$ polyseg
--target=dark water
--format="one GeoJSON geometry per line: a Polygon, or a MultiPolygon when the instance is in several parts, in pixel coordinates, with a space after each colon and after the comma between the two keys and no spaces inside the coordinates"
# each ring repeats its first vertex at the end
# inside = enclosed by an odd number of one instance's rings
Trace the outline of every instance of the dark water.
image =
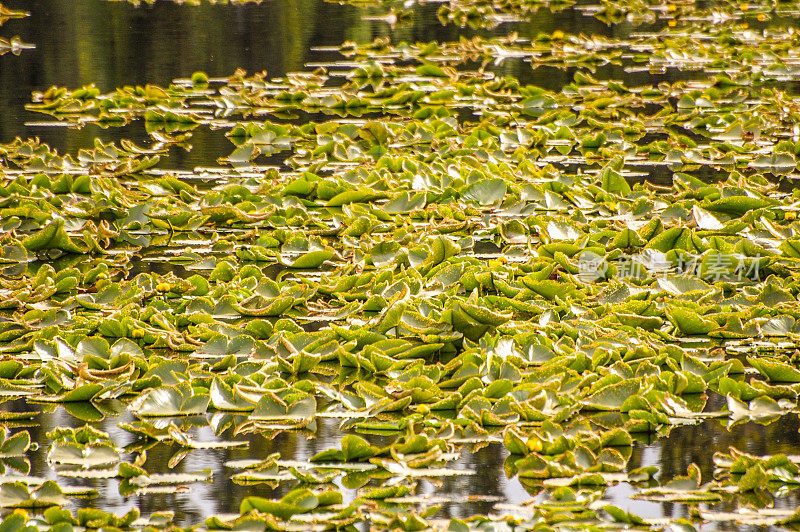
{"type": "MultiPolygon", "coordinates": [[[[38,125],[50,117],[23,109],[34,91],[43,91],[54,85],[72,88],[93,84],[106,93],[118,87],[152,84],[165,86],[177,78],[188,78],[194,71],[203,71],[213,77],[227,77],[239,69],[252,73],[266,71],[270,77],[280,77],[289,72],[308,70],[310,65],[342,59],[340,55],[316,48],[337,46],[346,41],[367,42],[381,36],[396,42],[456,41],[461,37],[504,35],[514,32],[527,40],[552,31],[623,39],[634,33],[660,29],[662,25],[634,25],[624,22],[610,26],[572,7],[554,12],[542,8],[524,22],[505,23],[489,30],[440,24],[437,15],[438,3],[415,4],[411,21],[393,26],[375,17],[386,12],[386,8],[362,8],[319,0],[269,0],[259,3],[189,6],[163,0],[137,7],[125,1],[95,0],[5,0],[6,7],[31,12],[28,18],[9,20],[0,27],[0,37],[19,36],[23,42],[34,44],[36,49],[0,56],[0,142],[8,142],[17,137],[37,137],[64,153],[76,153],[79,149],[93,147],[95,137],[107,142],[126,138],[145,145],[152,141],[139,120],[124,127],[103,128],[92,124],[79,129],[38,125]]],[[[163,168],[190,170],[197,167],[216,165],[217,158],[227,156],[233,147],[221,130],[193,129],[190,151],[174,147],[159,165],[163,168]]],[[[574,70],[540,66],[533,68],[530,62],[508,58],[501,63],[487,66],[499,75],[511,75],[523,82],[556,91],[573,80],[574,70]]],[[[660,73],[628,71],[624,64],[600,66],[594,75],[600,79],[617,79],[632,87],[667,81],[704,78],[703,72],[670,70],[660,73]]],[[[657,182],[667,178],[662,175],[650,175],[657,182]]]]}
{"type": "MultiPolygon", "coordinates": [[[[33,91],[42,91],[53,85],[77,87],[93,83],[106,93],[124,85],[169,84],[173,79],[187,77],[199,69],[214,77],[229,76],[240,67],[250,73],[266,71],[271,77],[306,69],[307,64],[340,59],[340,55],[312,50],[321,46],[337,46],[348,40],[363,42],[386,36],[396,42],[439,41],[456,40],[461,36],[504,34],[516,30],[521,37],[532,38],[543,32],[561,31],[617,37],[648,28],[623,24],[611,27],[572,8],[554,13],[541,9],[529,22],[499,25],[496,29],[476,30],[441,24],[436,15],[439,3],[415,6],[412,22],[395,26],[369,18],[382,12],[318,0],[268,0],[260,4],[183,6],[167,1],[136,7],[124,1],[92,0],[5,0],[7,7],[29,11],[31,17],[10,20],[0,27],[0,35],[7,38],[17,35],[36,49],[0,56],[0,142],[9,142],[15,137],[38,137],[63,152],[75,153],[79,148],[91,147],[96,136],[106,141],[125,137],[140,142],[148,139],[141,124],[105,129],[92,125],[79,130],[25,125],[48,117],[23,110],[33,91]]],[[[199,129],[193,132],[191,153],[177,150],[168,158],[170,167],[190,168],[213,163],[219,156],[229,154],[231,146],[222,133],[199,129]]],[[[498,73],[516,76],[524,82],[555,89],[572,80],[573,72],[548,68],[532,69],[530,64],[514,59],[493,67],[498,73]]],[[[610,77],[647,80],[645,74],[629,74],[616,67],[605,73],[610,77]]]]}

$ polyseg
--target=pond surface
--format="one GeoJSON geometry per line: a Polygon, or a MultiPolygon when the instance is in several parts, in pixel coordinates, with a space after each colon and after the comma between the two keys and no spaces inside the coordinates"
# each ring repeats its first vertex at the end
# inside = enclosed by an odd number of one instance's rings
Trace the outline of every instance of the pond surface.
{"type": "Polygon", "coordinates": [[[31,509],[37,527],[56,518],[53,508],[141,514],[132,526],[320,530],[329,525],[360,530],[569,527],[742,530],[798,526],[800,498],[800,349],[800,236],[797,158],[800,154],[800,21],[797,2],[479,2],[271,0],[254,2],[3,0],[4,7],[29,13],[0,23],[0,36],[32,45],[0,56],[0,296],[0,411],[6,442],[31,436],[23,451],[1,447],[0,507],[31,509]],[[47,515],[39,490],[49,479],[63,489],[47,515]]]}
{"type": "MultiPolygon", "coordinates": [[[[6,7],[30,11],[30,17],[9,21],[4,28],[37,47],[21,56],[0,55],[0,97],[5,104],[0,112],[0,140],[36,136],[53,146],[67,152],[92,146],[95,136],[107,141],[123,139],[144,140],[147,134],[138,127],[103,129],[89,126],[80,130],[36,126],[41,117],[23,110],[32,92],[56,85],[73,87],[94,84],[106,92],[122,86],[150,83],[164,86],[177,77],[186,77],[199,70],[214,76],[226,76],[241,68],[249,72],[265,71],[273,78],[336,58],[330,52],[316,51],[318,47],[335,47],[346,41],[366,42],[385,35],[395,41],[453,41],[461,37],[504,35],[515,30],[523,37],[556,30],[579,34],[622,37],[651,27],[623,24],[612,27],[570,8],[556,13],[541,9],[531,22],[505,23],[493,29],[472,29],[442,24],[437,18],[438,3],[413,6],[413,23],[394,27],[382,21],[368,20],[382,9],[364,8],[322,0],[269,1],[239,5],[200,5],[189,8],[168,1],[137,7],[124,1],[88,0],[77,5],[67,0],[37,1],[5,1],[6,7]]],[[[221,133],[198,131],[193,140],[194,149],[190,153],[175,152],[167,164],[181,169],[212,164],[230,145],[221,133]]],[[[529,83],[556,90],[572,80],[573,71],[551,68],[531,69],[529,64],[514,59],[505,61],[499,71],[529,83]]],[[[635,86],[651,78],[647,74],[613,69],[612,75],[635,86]]],[[[661,77],[673,81],[680,73],[671,72],[661,77]]]]}
{"type": "MultiPolygon", "coordinates": [[[[285,459],[303,462],[319,452],[337,445],[343,435],[334,419],[319,419],[315,430],[301,434],[285,433],[269,438],[257,435],[232,437],[232,429],[215,436],[212,418],[203,417],[162,419],[163,424],[174,422],[183,427],[189,427],[198,440],[233,439],[246,442],[247,446],[226,450],[195,450],[188,453],[182,446],[158,445],[149,449],[145,466],[149,473],[213,471],[213,482],[192,484],[191,490],[171,493],[125,496],[119,494],[119,482],[63,478],[55,474],[43,453],[51,443],[45,434],[58,427],[83,427],[87,421],[59,407],[45,408],[20,401],[3,403],[2,412],[39,412],[15,427],[29,429],[32,439],[42,445],[40,453],[31,453],[31,475],[60,481],[66,484],[97,489],[100,497],[76,501],[76,507],[91,507],[122,514],[137,506],[144,514],[168,509],[175,512],[175,525],[189,526],[212,516],[229,513],[244,496],[255,495],[270,498],[279,498],[288,492],[288,487],[231,480],[231,461],[249,459],[262,460],[277,452],[285,459]],[[186,453],[177,464],[170,464],[174,456],[186,453]]],[[[628,470],[655,465],[665,479],[680,476],[693,463],[698,465],[704,479],[711,479],[715,466],[709,449],[724,450],[733,447],[755,455],[794,454],[800,446],[800,422],[795,415],[769,424],[745,423],[728,429],[726,422],[710,420],[699,425],[674,428],[668,436],[657,439],[644,435],[634,444],[627,466],[628,470]]],[[[464,452],[450,466],[469,474],[438,482],[423,481],[417,488],[416,494],[433,496],[443,507],[438,517],[461,518],[493,512],[497,503],[519,505],[542,495],[542,487],[522,485],[518,478],[508,478],[503,467],[509,454],[500,443],[489,443],[464,452]]],[[[637,501],[629,497],[637,491],[625,482],[605,490],[603,500],[646,518],[672,518],[689,517],[687,505],[678,503],[637,501]]],[[[135,416],[125,412],[89,424],[110,434],[115,442],[132,451],[136,449],[134,436],[119,427],[135,420],[135,416]]],[[[775,500],[775,507],[793,509],[800,503],[797,492],[775,500]]],[[[368,435],[367,439],[376,446],[391,443],[390,436],[368,435]]],[[[708,505],[708,510],[734,511],[736,504],[708,505]]],[[[355,491],[337,482],[348,500],[355,498],[355,491]]],[[[728,522],[718,528],[730,531],[732,524],[728,522]]]]}

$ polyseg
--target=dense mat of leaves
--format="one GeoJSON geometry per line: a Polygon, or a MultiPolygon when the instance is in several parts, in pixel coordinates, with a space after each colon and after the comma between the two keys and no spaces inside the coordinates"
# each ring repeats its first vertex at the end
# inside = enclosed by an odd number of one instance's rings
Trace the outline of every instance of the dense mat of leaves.
{"type": "MultiPolygon", "coordinates": [[[[366,522],[376,529],[511,527],[533,528],[664,526],[603,502],[605,488],[625,481],[635,487],[635,499],[688,504],[694,511],[669,525],[685,530],[713,521],[794,525],[800,518],[792,509],[760,511],[800,482],[797,457],[751,455],[733,448],[716,453],[714,479],[704,479],[695,465],[682,477],[657,479],[657,467],[628,468],[633,441],[711,419],[765,423],[797,411],[800,372],[797,361],[800,192],[778,185],[780,176],[795,177],[800,146],[797,102],[780,84],[797,76],[791,32],[746,30],[737,22],[711,24],[705,19],[691,36],[668,27],[624,41],[560,34],[527,41],[514,36],[435,43],[344,43],[339,50],[348,59],[276,80],[240,72],[221,80],[199,73],[166,86],[54,88],[35,94],[29,108],[74,126],[143,124],[153,142],[145,147],[126,140],[64,155],[31,138],[0,145],[0,308],[0,395],[36,403],[59,404],[83,420],[101,419],[121,403],[136,419],[121,426],[137,441],[124,449],[108,434],[94,428],[59,428],[48,435],[47,462],[59,476],[117,481],[121,495],[146,494],[210,480],[210,472],[151,474],[144,467],[147,449],[164,444],[180,446],[175,464],[192,450],[247,445],[236,436],[292,432],[313,438],[318,420],[334,418],[344,434],[340,444],[298,463],[282,456],[232,463],[234,482],[293,486],[283,498],[245,497],[235,514],[210,517],[197,528],[246,530],[351,528],[366,522]],[[437,518],[436,499],[418,496],[419,481],[475,473],[452,467],[460,455],[491,443],[507,450],[506,473],[538,496],[527,505],[447,523],[437,518]],[[169,171],[160,164],[176,150],[189,148],[196,128],[223,130],[232,143],[216,167],[169,171]],[[712,72],[706,81],[682,81],[635,88],[593,76],[593,70],[608,64],[712,72]],[[510,57],[561,69],[579,67],[572,82],[556,93],[495,74],[491,67],[510,57]],[[754,506],[745,516],[707,510],[720,502],[754,506]],[[211,427],[219,440],[199,441],[189,429],[197,422],[211,427]],[[384,445],[368,439],[376,433],[389,437],[384,445]],[[671,185],[652,184],[662,174],[671,185]]],[[[93,496],[93,489],[64,489],[52,481],[29,476],[30,434],[17,430],[0,441],[0,459],[8,472],[0,486],[0,506],[12,509],[2,527],[171,527],[170,513],[116,515],[95,509],[70,510],[70,498],[93,496]]]]}

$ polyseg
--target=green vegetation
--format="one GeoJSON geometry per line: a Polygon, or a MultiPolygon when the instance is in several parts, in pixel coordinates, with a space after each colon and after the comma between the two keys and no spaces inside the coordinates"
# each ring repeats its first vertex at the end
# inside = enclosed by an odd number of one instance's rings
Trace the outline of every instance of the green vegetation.
{"type": "MultiPolygon", "coordinates": [[[[715,6],[606,2],[593,6],[450,1],[438,8],[441,20],[482,28],[556,7],[590,13],[603,21],[654,24],[630,39],[543,32],[530,41],[515,34],[413,44],[385,38],[342,44],[329,64],[276,78],[239,71],[224,79],[197,72],[166,86],[54,87],[35,93],[27,108],[69,127],[143,127],[148,145],[126,139],[64,154],[33,138],[0,145],[0,291],[0,395],[42,408],[61,407],[87,426],[55,428],[42,442],[32,441],[29,422],[37,412],[7,413],[0,444],[2,529],[176,528],[171,512],[117,514],[73,505],[111,485],[123,496],[178,492],[214,480],[210,469],[164,473],[147,471],[147,451],[170,447],[170,469],[198,449],[234,450],[249,445],[242,436],[314,438],[321,420],[338,422],[340,444],[297,461],[281,453],[225,463],[234,484],[280,487],[281,497],[244,496],[230,512],[188,525],[209,530],[437,529],[696,529],[714,523],[798,527],[800,513],[776,502],[800,484],[800,453],[758,456],[734,447],[713,449],[713,477],[694,464],[678,475],[633,465],[635,442],[664,440],[674,429],[716,420],[730,427],[783,420],[798,413],[800,194],[792,185],[800,152],[800,108],[785,86],[800,76],[795,57],[797,34],[772,25],[757,33],[746,26],[793,14],[794,4],[715,6]],[[438,505],[461,502],[422,493],[419,486],[482,473],[459,466],[459,458],[489,445],[504,447],[506,473],[535,497],[522,506],[499,501],[492,512],[445,520],[438,505]],[[214,167],[174,169],[164,165],[204,130],[223,131],[231,145],[214,167]],[[680,519],[650,519],[608,503],[603,493],[620,482],[630,485],[636,500],[686,505],[680,519]],[[499,73],[507,60],[571,72],[572,80],[556,92],[499,73]],[[663,81],[634,86],[602,74],[610,70],[704,72],[705,81],[663,81]],[[40,451],[59,479],[90,479],[87,488],[31,476],[30,454],[40,451]],[[128,445],[90,424],[125,413],[128,445]],[[209,429],[214,439],[198,438],[197,428],[209,429]]],[[[412,21],[415,6],[369,5],[392,12],[400,23],[412,21]]]]}

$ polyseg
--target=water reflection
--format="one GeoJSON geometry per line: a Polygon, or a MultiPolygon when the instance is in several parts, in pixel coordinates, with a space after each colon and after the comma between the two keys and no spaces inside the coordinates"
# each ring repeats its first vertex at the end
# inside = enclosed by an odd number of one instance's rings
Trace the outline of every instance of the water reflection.
{"type": "MultiPolygon", "coordinates": [[[[166,508],[176,512],[176,524],[186,526],[199,523],[211,515],[235,512],[244,497],[254,495],[277,499],[289,492],[295,482],[240,484],[232,480],[233,469],[225,464],[231,461],[249,459],[263,460],[278,451],[282,459],[304,461],[319,452],[337,446],[343,435],[335,418],[318,418],[310,431],[286,431],[275,434],[235,434],[230,427],[216,437],[207,416],[172,419],[199,441],[227,440],[246,441],[247,447],[187,450],[179,445],[140,441],[119,426],[136,420],[127,410],[88,424],[108,433],[116,444],[129,452],[146,447],[146,460],[142,466],[150,473],[193,473],[207,469],[213,472],[212,482],[191,483],[187,491],[121,496],[117,479],[82,479],[58,476],[45,458],[51,441],[45,435],[56,427],[81,427],[86,422],[69,414],[62,406],[30,404],[21,399],[0,404],[1,412],[37,412],[30,421],[21,423],[12,430],[27,429],[40,448],[27,454],[31,464],[31,475],[59,481],[63,485],[93,487],[100,493],[96,499],[71,499],[76,507],[95,507],[121,514],[136,506],[146,515],[166,508]],[[186,454],[178,461],[176,454],[186,454]]],[[[667,436],[653,443],[637,442],[632,449],[627,470],[648,466],[658,466],[661,483],[683,474],[692,463],[699,465],[703,482],[711,480],[714,472],[713,454],[733,447],[755,455],[792,454],[800,445],[800,420],[792,414],[767,425],[748,423],[728,428],[726,420],[708,420],[698,425],[673,428],[667,436]]],[[[539,501],[548,495],[536,484],[521,484],[517,478],[507,478],[504,467],[508,453],[499,442],[470,449],[467,445],[458,459],[447,466],[476,474],[419,480],[415,494],[432,496],[443,500],[437,518],[463,518],[476,514],[502,513],[495,503],[521,505],[534,498],[539,501]]],[[[685,504],[659,503],[631,499],[636,489],[625,482],[609,486],[603,494],[603,500],[646,518],[670,518],[689,517],[689,506],[685,504]]],[[[790,494],[761,502],[750,495],[747,500],[733,500],[714,505],[700,505],[704,511],[733,511],[743,503],[753,506],[773,505],[777,508],[793,508],[800,504],[800,494],[790,494]]],[[[394,440],[394,436],[361,434],[374,445],[385,445],[394,440]]],[[[335,482],[348,501],[355,497],[355,490],[346,488],[339,477],[335,482]]],[[[725,523],[725,530],[733,530],[733,523],[725,523]]],[[[132,455],[126,454],[122,458],[129,461],[132,455]]]]}
{"type": "MultiPolygon", "coordinates": [[[[314,47],[337,46],[347,40],[362,42],[385,36],[396,42],[452,41],[476,35],[504,35],[515,31],[523,38],[531,39],[554,30],[607,37],[626,37],[633,31],[646,31],[654,28],[623,23],[611,27],[573,8],[555,12],[539,9],[529,21],[505,24],[492,29],[473,29],[441,24],[436,15],[438,3],[415,5],[410,22],[394,26],[368,17],[383,10],[359,9],[322,0],[268,0],[258,4],[210,5],[205,3],[188,9],[170,1],[137,8],[125,1],[87,0],[77,3],[66,0],[6,0],[8,7],[29,10],[31,17],[9,21],[3,28],[38,46],[20,56],[0,56],[0,99],[5,103],[0,110],[0,143],[19,137],[38,137],[65,153],[92,146],[95,137],[108,141],[126,138],[143,143],[149,140],[141,124],[135,123],[122,128],[103,129],[92,124],[79,130],[25,125],[43,117],[23,111],[32,91],[45,89],[53,85],[73,87],[94,83],[104,92],[127,85],[166,84],[200,69],[214,76],[228,76],[241,67],[249,72],[267,71],[270,77],[304,69],[306,64],[339,58],[334,53],[317,51],[314,47]]],[[[220,131],[194,130],[191,152],[176,151],[168,159],[168,167],[189,169],[212,162],[230,152],[230,145],[220,131]]],[[[573,69],[533,68],[527,62],[511,59],[489,67],[501,75],[512,75],[524,82],[558,90],[573,79],[573,69]]],[[[601,77],[621,79],[635,86],[653,79],[649,73],[628,73],[622,66],[608,65],[597,74],[601,77]]],[[[666,73],[664,80],[674,80],[675,73],[666,73]]]]}
{"type": "MultiPolygon", "coordinates": [[[[9,21],[2,28],[38,46],[19,56],[7,55],[0,57],[0,142],[12,141],[15,136],[40,138],[64,154],[93,146],[95,138],[108,142],[126,138],[145,146],[152,142],[140,120],[122,127],[103,128],[92,124],[76,129],[41,125],[42,116],[23,110],[33,91],[41,91],[53,85],[76,87],[93,83],[106,93],[123,86],[152,84],[167,85],[175,78],[186,77],[198,69],[215,76],[227,76],[241,68],[251,73],[263,71],[274,77],[340,58],[339,54],[318,50],[350,40],[363,43],[382,36],[397,42],[457,41],[461,37],[504,35],[515,32],[525,40],[558,30],[568,33],[627,40],[636,32],[658,31],[665,21],[639,26],[624,22],[610,26],[573,7],[553,12],[541,8],[523,22],[505,23],[490,29],[473,29],[441,24],[437,17],[438,3],[415,4],[409,22],[393,26],[369,16],[382,13],[386,8],[361,8],[320,0],[269,0],[259,3],[187,6],[165,1],[137,8],[125,1],[85,0],[77,4],[68,0],[8,0],[8,7],[29,10],[31,17],[9,21]]],[[[162,169],[191,171],[197,167],[216,166],[218,158],[228,156],[233,148],[224,131],[200,127],[191,131],[190,149],[173,147],[158,165],[162,169]]],[[[598,79],[616,79],[631,87],[706,78],[705,72],[668,68],[661,72],[638,71],[630,59],[623,59],[617,64],[600,65],[593,73],[598,79]]],[[[512,75],[522,82],[557,91],[572,81],[577,67],[562,69],[533,65],[527,60],[509,59],[486,66],[500,75],[512,75]]],[[[669,183],[673,169],[650,166],[636,169],[653,182],[669,183]]],[[[286,154],[277,154],[268,164],[282,165],[286,154]]],[[[796,27],[797,21],[780,19],[774,22],[796,27]]],[[[296,121],[304,122],[321,118],[301,115],[296,121]]],[[[794,84],[781,88],[796,91],[794,84]]]]}

